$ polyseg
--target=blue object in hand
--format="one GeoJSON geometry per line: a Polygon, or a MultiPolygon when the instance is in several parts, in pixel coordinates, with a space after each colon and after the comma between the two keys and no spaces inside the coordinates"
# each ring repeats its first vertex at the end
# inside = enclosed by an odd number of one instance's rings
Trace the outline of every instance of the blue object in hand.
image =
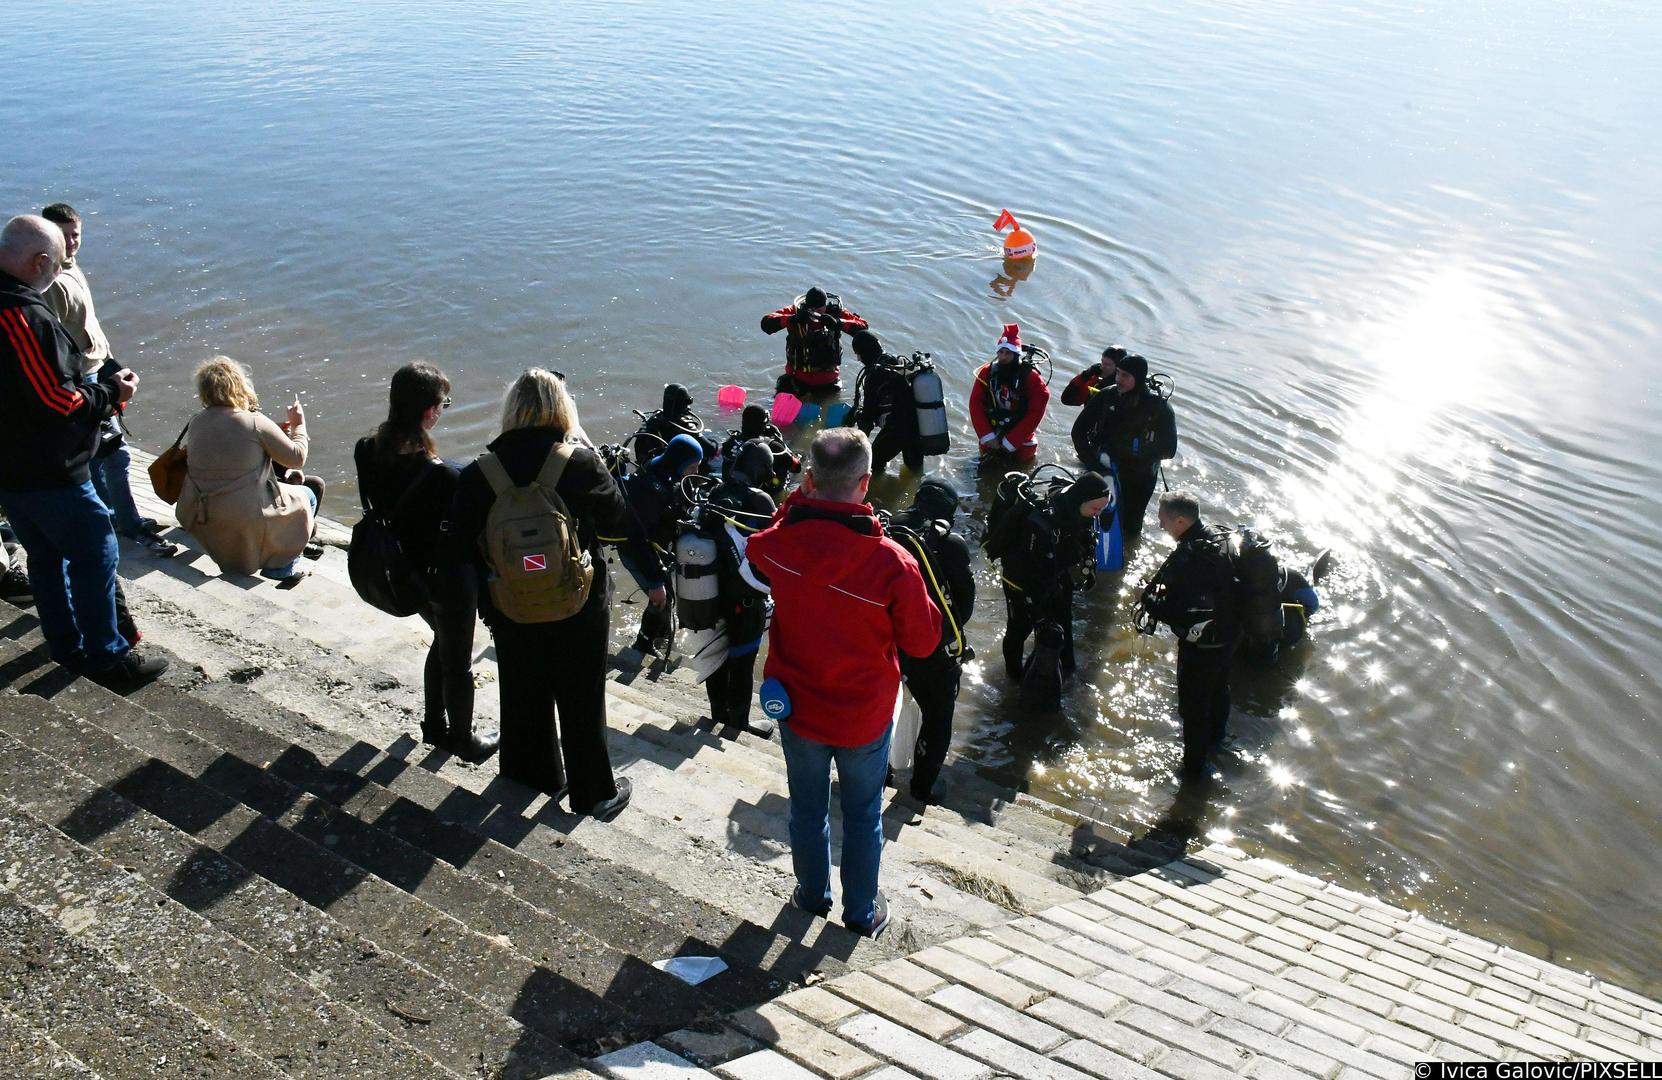
{"type": "Polygon", "coordinates": [[[791,704],[787,691],[777,678],[769,677],[764,679],[759,688],[759,700],[764,714],[775,721],[782,721],[791,715],[791,704]]]}

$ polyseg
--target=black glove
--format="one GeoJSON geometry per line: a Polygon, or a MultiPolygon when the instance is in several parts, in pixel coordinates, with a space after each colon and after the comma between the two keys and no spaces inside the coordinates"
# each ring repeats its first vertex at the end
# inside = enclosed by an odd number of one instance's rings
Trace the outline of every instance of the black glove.
{"type": "Polygon", "coordinates": [[[801,307],[797,307],[793,313],[790,320],[792,324],[803,325],[809,323],[812,317],[812,312],[808,309],[801,307]]]}

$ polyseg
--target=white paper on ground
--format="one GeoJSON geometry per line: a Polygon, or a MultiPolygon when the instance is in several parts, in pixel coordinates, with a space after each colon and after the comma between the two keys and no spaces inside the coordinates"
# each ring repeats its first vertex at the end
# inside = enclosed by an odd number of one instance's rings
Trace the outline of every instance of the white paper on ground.
{"type": "Polygon", "coordinates": [[[726,963],[719,957],[684,956],[671,958],[654,962],[652,966],[668,973],[691,985],[697,985],[728,969],[726,963]]]}

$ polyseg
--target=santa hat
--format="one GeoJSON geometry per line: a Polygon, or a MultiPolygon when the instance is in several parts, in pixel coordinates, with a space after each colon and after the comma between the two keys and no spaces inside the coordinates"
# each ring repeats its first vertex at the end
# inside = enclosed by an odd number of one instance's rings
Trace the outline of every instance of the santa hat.
{"type": "Polygon", "coordinates": [[[1003,324],[1002,333],[995,351],[1008,350],[1020,354],[1022,349],[1019,331],[1019,325],[1015,323],[1003,324]]]}

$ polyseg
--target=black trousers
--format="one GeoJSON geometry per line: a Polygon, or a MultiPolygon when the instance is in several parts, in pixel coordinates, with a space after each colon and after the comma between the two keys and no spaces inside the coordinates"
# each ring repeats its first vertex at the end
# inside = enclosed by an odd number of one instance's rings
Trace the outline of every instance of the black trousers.
{"type": "Polygon", "coordinates": [[[871,468],[874,475],[883,472],[887,464],[897,456],[901,456],[905,467],[915,473],[923,472],[924,465],[924,455],[913,432],[913,425],[892,421],[880,429],[872,444],[873,459],[871,468]]]}
{"type": "Polygon", "coordinates": [[[1116,463],[1116,475],[1119,483],[1118,508],[1122,537],[1127,542],[1141,535],[1147,508],[1157,485],[1157,473],[1153,471],[1142,472],[1136,467],[1116,463]]]}
{"type": "Polygon", "coordinates": [[[1058,591],[1048,608],[1030,600],[1026,594],[1017,590],[1007,582],[1003,582],[1007,611],[1007,625],[1002,647],[1006,668],[1012,680],[1019,680],[1022,672],[1026,642],[1038,622],[1048,619],[1059,623],[1063,633],[1061,664],[1064,672],[1071,672],[1075,667],[1071,610],[1073,592],[1071,588],[1058,591]]]}
{"type": "Polygon", "coordinates": [[[901,668],[908,688],[921,711],[921,724],[915,748],[910,786],[912,796],[925,804],[933,801],[933,788],[941,770],[951,741],[953,716],[960,686],[961,666],[943,651],[939,650],[923,660],[902,655],[901,668]]]}
{"type": "Polygon", "coordinates": [[[475,691],[472,668],[474,635],[478,601],[470,592],[454,588],[447,579],[448,575],[429,574],[429,600],[417,612],[433,632],[434,637],[427,654],[424,667],[424,703],[423,734],[430,737],[466,737],[473,729],[475,691]]]}
{"type": "Polygon", "coordinates": [[[751,697],[754,687],[754,668],[758,653],[753,651],[741,656],[729,656],[723,663],[704,683],[710,703],[712,721],[716,724],[743,725],[748,718],[751,697]]]}
{"type": "Polygon", "coordinates": [[[571,810],[583,814],[596,804],[615,796],[616,789],[606,743],[605,683],[609,610],[603,593],[570,619],[542,624],[518,624],[499,618],[493,630],[499,667],[501,727],[499,761],[502,775],[552,793],[569,780],[571,810]]]}
{"type": "Polygon", "coordinates": [[[1186,772],[1196,772],[1204,767],[1207,757],[1222,741],[1225,736],[1230,709],[1229,671],[1238,642],[1233,641],[1213,648],[1180,641],[1178,651],[1178,710],[1181,721],[1184,750],[1183,767],[1186,772]]]}

